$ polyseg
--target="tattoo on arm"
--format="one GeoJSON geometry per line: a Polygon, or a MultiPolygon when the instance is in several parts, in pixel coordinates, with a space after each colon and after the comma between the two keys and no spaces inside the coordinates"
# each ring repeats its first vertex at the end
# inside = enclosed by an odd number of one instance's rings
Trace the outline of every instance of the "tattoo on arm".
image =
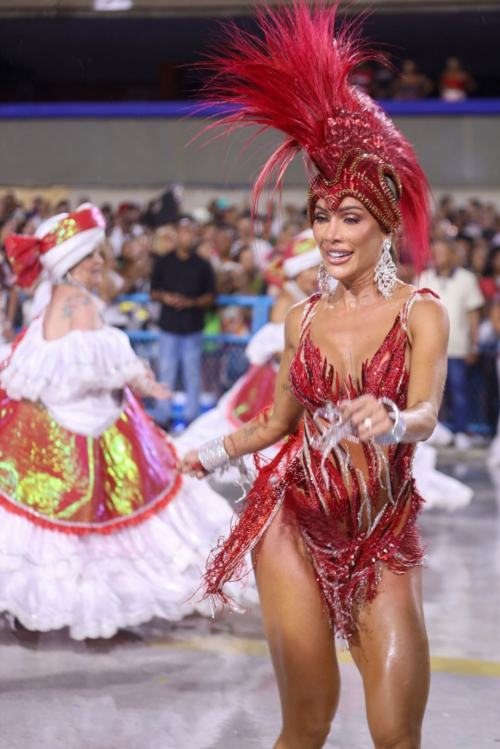
{"type": "Polygon", "coordinates": [[[244,429],[243,434],[244,438],[244,442],[247,443],[250,437],[258,430],[260,425],[259,424],[255,424],[253,425],[248,427],[244,429]]]}
{"type": "Polygon", "coordinates": [[[76,293],[78,294],[69,295],[66,299],[64,305],[62,309],[62,313],[64,318],[69,318],[77,308],[89,306],[91,303],[91,299],[86,295],[82,293],[76,293]]]}
{"type": "Polygon", "coordinates": [[[290,399],[295,400],[291,386],[287,383],[283,383],[282,385],[282,389],[290,399]]]}

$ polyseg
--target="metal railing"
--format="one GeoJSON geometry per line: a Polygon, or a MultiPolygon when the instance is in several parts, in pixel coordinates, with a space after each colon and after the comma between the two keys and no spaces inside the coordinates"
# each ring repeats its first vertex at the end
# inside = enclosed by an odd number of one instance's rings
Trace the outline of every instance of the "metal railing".
{"type": "MultiPolygon", "coordinates": [[[[217,307],[234,306],[251,309],[250,333],[246,335],[236,335],[232,333],[203,333],[204,350],[202,368],[202,390],[201,405],[202,411],[213,407],[221,395],[228,390],[241,375],[245,372],[249,365],[244,353],[247,344],[252,336],[268,322],[270,310],[276,299],[267,296],[221,295],[216,299],[217,307]]],[[[148,359],[153,369],[158,373],[158,349],[159,331],[152,329],[124,329],[138,355],[148,359]]],[[[172,420],[183,422],[184,400],[181,392],[183,385],[182,380],[178,377],[177,383],[173,384],[174,395],[172,407],[172,420]]],[[[150,296],[144,292],[118,297],[115,301],[119,304],[123,302],[139,305],[146,305],[150,303],[150,296]]],[[[147,402],[147,409],[151,415],[155,417],[155,403],[147,402]]]]}

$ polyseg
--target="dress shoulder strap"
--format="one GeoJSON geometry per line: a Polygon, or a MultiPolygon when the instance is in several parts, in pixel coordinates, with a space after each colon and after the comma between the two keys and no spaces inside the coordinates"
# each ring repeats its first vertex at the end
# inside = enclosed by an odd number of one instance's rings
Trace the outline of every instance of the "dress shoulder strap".
{"type": "Polygon", "coordinates": [[[301,323],[301,327],[299,343],[302,343],[303,336],[307,330],[312,318],[317,303],[322,296],[322,292],[317,292],[309,297],[306,302],[304,309],[301,323]]]}
{"type": "Polygon", "coordinates": [[[426,288],[422,288],[414,291],[408,298],[405,303],[402,309],[400,314],[400,318],[401,324],[405,332],[408,333],[408,325],[409,315],[411,311],[412,307],[414,303],[418,297],[424,294],[430,294],[439,300],[439,296],[435,292],[430,289],[426,288]]]}

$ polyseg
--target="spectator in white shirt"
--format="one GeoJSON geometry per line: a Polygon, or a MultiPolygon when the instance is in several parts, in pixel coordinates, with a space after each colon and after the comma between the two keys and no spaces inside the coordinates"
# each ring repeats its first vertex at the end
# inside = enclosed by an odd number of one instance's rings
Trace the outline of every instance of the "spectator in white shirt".
{"type": "Polygon", "coordinates": [[[446,386],[451,396],[456,447],[461,450],[467,449],[471,443],[467,434],[468,414],[468,366],[474,363],[478,356],[478,336],[480,320],[480,311],[485,301],[475,275],[471,272],[459,266],[455,245],[442,240],[436,240],[432,246],[435,265],[435,270],[426,270],[419,279],[419,288],[429,288],[438,294],[448,310],[450,322],[450,334],[448,350],[448,373],[446,386]]]}
{"type": "Polygon", "coordinates": [[[123,203],[119,208],[116,217],[114,226],[109,237],[109,241],[114,253],[115,258],[121,258],[122,250],[124,244],[139,236],[143,233],[142,227],[136,222],[138,218],[138,209],[134,204],[128,203],[123,203]]]}

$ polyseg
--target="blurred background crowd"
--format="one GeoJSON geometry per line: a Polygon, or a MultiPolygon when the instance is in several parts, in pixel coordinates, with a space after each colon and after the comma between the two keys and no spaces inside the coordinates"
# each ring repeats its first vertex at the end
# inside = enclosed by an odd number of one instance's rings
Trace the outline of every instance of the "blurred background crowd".
{"type": "MultiPolygon", "coordinates": [[[[107,220],[107,238],[102,250],[106,268],[99,293],[107,321],[137,335],[139,343],[162,333],[196,333],[200,327],[204,332],[202,389],[210,406],[248,367],[242,351],[252,331],[252,310],[241,297],[277,297],[284,283],[283,257],[293,238],[309,227],[305,205],[285,204],[277,214],[260,217],[252,226],[249,203],[234,204],[225,198],[214,199],[188,213],[183,212],[183,190],[176,184],[153,202],[143,205],[132,202],[100,206],[107,220]],[[187,296],[165,296],[162,275],[176,270],[163,270],[166,256],[196,256],[204,260],[203,286],[191,293],[184,278],[181,285],[187,296]],[[191,305],[190,297],[206,297],[195,314],[181,316],[188,326],[177,331],[178,322],[169,322],[165,308],[184,309],[191,305]]],[[[452,428],[456,445],[462,450],[495,435],[498,404],[497,352],[500,340],[500,212],[498,206],[471,197],[468,201],[456,200],[452,194],[443,196],[435,205],[432,238],[433,266],[418,280],[410,267],[401,264],[399,276],[406,281],[432,288],[447,304],[452,320],[448,388],[441,419],[452,428]]],[[[11,191],[0,198],[0,238],[2,249],[7,235],[12,232],[33,234],[42,221],[52,214],[74,210],[85,198],[71,206],[66,199],[52,205],[41,195],[24,206],[11,191]]],[[[36,288],[20,295],[3,251],[0,277],[2,288],[0,329],[6,341],[12,340],[16,329],[27,323],[38,309],[33,300],[36,288]]],[[[184,390],[182,376],[175,382],[179,390],[184,390]]],[[[184,422],[189,422],[197,414],[190,414],[184,422]]],[[[167,287],[175,295],[179,289],[167,287]]]]}
{"type": "Polygon", "coordinates": [[[364,92],[377,99],[392,99],[404,101],[418,100],[432,96],[437,96],[443,100],[453,102],[462,101],[477,92],[477,84],[470,72],[465,69],[461,61],[455,56],[451,56],[446,61],[439,77],[435,78],[428,74],[412,59],[403,60],[400,64],[375,66],[365,63],[356,70],[353,76],[353,82],[364,92]]]}
{"type": "MultiPolygon", "coordinates": [[[[238,205],[230,203],[226,198],[217,199],[186,214],[182,212],[182,189],[177,186],[159,198],[153,214],[152,206],[127,201],[114,208],[108,203],[100,206],[107,220],[107,239],[102,251],[106,264],[105,278],[99,294],[108,306],[120,295],[138,292],[149,292],[152,272],[156,259],[173,251],[180,245],[186,245],[209,262],[214,272],[217,294],[266,295],[276,296],[282,284],[281,261],[287,245],[299,233],[309,228],[306,206],[286,204],[278,215],[261,215],[252,228],[249,201],[238,205]]],[[[433,244],[440,240],[449,247],[454,265],[467,269],[475,275],[484,298],[481,318],[483,322],[490,319],[500,292],[500,208],[472,197],[468,202],[457,202],[453,195],[445,195],[436,203],[433,221],[433,244]]],[[[88,199],[83,197],[72,205],[65,199],[52,206],[44,197],[37,197],[28,205],[24,205],[10,192],[0,197],[0,241],[2,252],[2,284],[8,288],[13,280],[4,252],[5,237],[11,233],[34,234],[38,226],[51,215],[74,210],[88,199]]],[[[242,320],[236,328],[230,321],[220,319],[225,332],[243,333],[249,331],[242,320]]],[[[404,266],[400,270],[408,282],[416,281],[411,268],[404,266]]],[[[154,319],[140,322],[145,327],[154,324],[154,319]]],[[[22,304],[16,308],[16,320],[22,311],[22,304]]],[[[24,302],[29,305],[29,294],[24,302]]]]}

